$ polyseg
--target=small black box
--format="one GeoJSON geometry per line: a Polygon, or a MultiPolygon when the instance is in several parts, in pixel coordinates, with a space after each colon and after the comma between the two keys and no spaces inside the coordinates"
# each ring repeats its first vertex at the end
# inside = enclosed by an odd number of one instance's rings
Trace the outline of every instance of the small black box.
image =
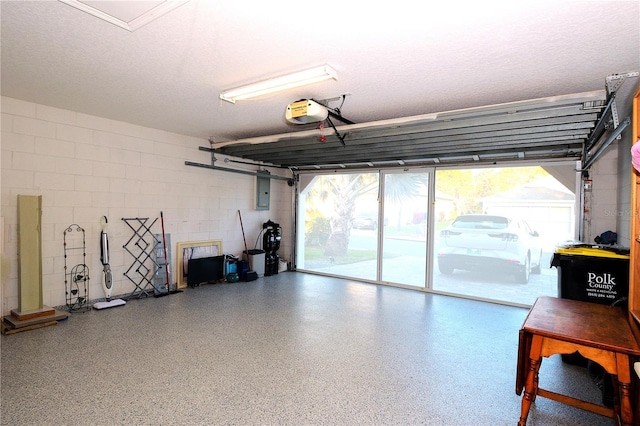
{"type": "Polygon", "coordinates": [[[188,260],[188,266],[187,283],[189,287],[193,287],[198,286],[202,283],[210,283],[222,280],[224,275],[224,256],[215,256],[211,257],[207,257],[188,260]]]}

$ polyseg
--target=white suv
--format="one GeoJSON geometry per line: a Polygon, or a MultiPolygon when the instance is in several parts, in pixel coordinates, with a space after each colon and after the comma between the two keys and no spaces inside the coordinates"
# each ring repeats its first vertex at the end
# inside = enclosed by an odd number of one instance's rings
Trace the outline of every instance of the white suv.
{"type": "Polygon", "coordinates": [[[459,215],[446,229],[441,231],[438,252],[438,264],[440,272],[444,274],[451,274],[456,269],[469,270],[490,269],[498,269],[514,274],[518,282],[528,283],[530,273],[539,274],[541,270],[541,258],[542,252],[539,234],[531,229],[524,220],[514,220],[504,216],[480,214],[459,215]]]}

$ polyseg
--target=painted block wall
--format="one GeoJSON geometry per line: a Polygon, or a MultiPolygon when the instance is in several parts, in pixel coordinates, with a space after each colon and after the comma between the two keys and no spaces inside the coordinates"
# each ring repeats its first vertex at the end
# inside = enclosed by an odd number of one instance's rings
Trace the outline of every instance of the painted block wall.
{"type": "MultiPolygon", "coordinates": [[[[172,271],[176,271],[176,242],[221,239],[224,253],[240,255],[244,248],[238,213],[241,209],[249,249],[253,248],[265,221],[272,220],[283,226],[283,239],[279,253],[283,259],[289,259],[291,248],[292,189],[285,181],[271,180],[271,206],[269,211],[255,211],[256,177],[212,170],[184,165],[185,161],[210,164],[210,154],[199,150],[198,146],[209,146],[208,141],[10,98],[1,97],[2,123],[1,215],[3,219],[2,264],[2,315],[18,307],[17,237],[17,194],[43,195],[42,229],[43,261],[43,304],[56,307],[66,304],[63,235],[69,225],[77,224],[86,230],[87,264],[90,270],[89,299],[103,298],[99,241],[101,216],[107,216],[109,221],[110,262],[114,283],[113,295],[129,294],[136,287],[123,275],[134,259],[121,247],[133,234],[122,218],[150,218],[148,223],[158,219],[151,229],[155,233],[161,233],[160,211],[164,214],[165,231],[172,236],[172,271]]],[[[244,165],[245,170],[257,170],[244,165]]]]}
{"type": "Polygon", "coordinates": [[[631,148],[630,136],[619,142],[618,151],[618,192],[617,209],[614,213],[616,217],[616,228],[618,235],[618,241],[621,246],[630,247],[631,235],[631,195],[632,171],[631,156],[630,152],[631,148]]]}
{"type": "Polygon", "coordinates": [[[618,147],[612,144],[604,154],[591,166],[590,175],[592,180],[591,215],[591,221],[590,232],[585,234],[585,242],[595,244],[594,239],[597,236],[608,230],[617,231],[617,220],[616,213],[618,209],[617,203],[618,197],[618,147]]]}
{"type": "MultiPolygon", "coordinates": [[[[632,127],[630,126],[622,133],[622,137],[618,144],[618,195],[616,215],[619,244],[623,246],[630,247],[631,241],[631,220],[632,216],[631,205],[632,175],[631,153],[630,151],[633,143],[632,136],[632,127]]],[[[639,85],[637,78],[626,81],[621,87],[617,97],[621,101],[617,103],[619,112],[621,119],[632,116],[633,96],[639,85]]]]}
{"type": "MultiPolygon", "coordinates": [[[[621,140],[614,140],[604,153],[591,167],[590,174],[593,184],[590,232],[584,238],[585,242],[594,243],[594,238],[604,232],[610,230],[618,233],[618,245],[625,247],[630,247],[631,191],[631,125],[621,135],[621,140]]],[[[630,79],[620,86],[616,95],[616,104],[620,121],[631,116],[633,95],[637,87],[636,79],[630,79]]]]}

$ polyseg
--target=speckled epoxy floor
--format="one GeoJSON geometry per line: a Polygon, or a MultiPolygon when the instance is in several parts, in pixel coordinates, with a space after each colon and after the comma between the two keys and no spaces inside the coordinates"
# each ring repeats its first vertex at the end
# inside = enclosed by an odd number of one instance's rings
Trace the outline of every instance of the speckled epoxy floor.
{"type": "MultiPolygon", "coordinates": [[[[122,307],[76,314],[58,325],[1,337],[1,425],[221,425],[515,425],[520,415],[520,398],[515,393],[515,373],[518,330],[528,310],[505,306],[293,272],[288,272],[249,283],[206,285],[166,297],[134,300],[122,307]]],[[[544,361],[540,374],[541,385],[599,403],[600,394],[584,369],[564,364],[554,357],[544,361]]],[[[530,413],[528,425],[613,425],[612,420],[538,397],[530,413]]]]}

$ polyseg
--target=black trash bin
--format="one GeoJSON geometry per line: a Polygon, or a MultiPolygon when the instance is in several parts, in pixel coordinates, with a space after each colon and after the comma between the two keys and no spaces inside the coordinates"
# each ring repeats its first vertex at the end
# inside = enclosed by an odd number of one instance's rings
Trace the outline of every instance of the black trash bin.
{"type": "MultiPolygon", "coordinates": [[[[558,248],[552,258],[551,265],[556,267],[558,271],[558,297],[587,302],[616,306],[626,310],[628,306],[629,282],[629,249],[594,245],[579,244],[558,248]]],[[[562,362],[588,368],[590,375],[602,393],[602,399],[605,406],[612,407],[614,402],[613,387],[610,375],[598,364],[586,359],[577,352],[573,354],[562,355],[562,362]]]]}
{"type": "Polygon", "coordinates": [[[562,298],[615,306],[620,306],[626,309],[628,305],[629,281],[629,249],[604,246],[599,246],[581,244],[558,248],[552,258],[551,266],[555,266],[558,271],[558,296],[562,298]]]}

